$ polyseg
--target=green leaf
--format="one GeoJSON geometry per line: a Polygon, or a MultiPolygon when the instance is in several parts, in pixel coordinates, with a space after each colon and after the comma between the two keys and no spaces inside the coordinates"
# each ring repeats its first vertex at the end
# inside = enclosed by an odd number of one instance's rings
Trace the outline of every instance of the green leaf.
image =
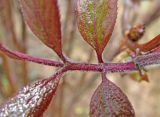
{"type": "Polygon", "coordinates": [[[117,14],[117,0],[78,0],[77,7],[78,25],[79,30],[81,34],[85,41],[91,45],[98,53],[102,53],[104,49],[110,38],[113,31],[116,20],[117,14]]]}

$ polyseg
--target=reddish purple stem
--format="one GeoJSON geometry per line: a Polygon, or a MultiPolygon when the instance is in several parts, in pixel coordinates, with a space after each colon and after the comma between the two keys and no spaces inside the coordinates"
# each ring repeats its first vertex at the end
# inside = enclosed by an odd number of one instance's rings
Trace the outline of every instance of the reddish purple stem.
{"type": "Polygon", "coordinates": [[[129,62],[125,63],[103,63],[97,64],[81,63],[72,63],[69,65],[68,66],[68,70],[74,71],[72,70],[86,71],[90,71],[101,72],[105,71],[103,72],[119,72],[130,71],[137,70],[137,69],[134,63],[132,62],[129,62]]]}
{"type": "Polygon", "coordinates": [[[134,58],[135,59],[128,62],[122,63],[112,63],[114,62],[108,63],[100,63],[96,64],[84,63],[79,63],[73,62],[63,63],[56,61],[51,60],[43,58],[31,56],[27,54],[19,53],[21,52],[12,51],[8,49],[2,45],[0,43],[0,51],[4,52],[8,57],[15,59],[29,61],[36,63],[52,66],[59,67],[66,67],[67,71],[72,71],[77,70],[82,71],[86,71],[103,72],[101,71],[110,72],[122,72],[129,71],[138,70],[139,67],[144,67],[145,66],[153,64],[160,64],[160,54],[159,52],[155,53],[152,53],[145,55],[138,56],[134,58]],[[138,68],[137,65],[139,66],[138,68]]]}
{"type": "Polygon", "coordinates": [[[41,64],[52,66],[61,67],[63,66],[63,63],[47,59],[39,57],[35,57],[30,55],[15,51],[12,51],[8,49],[1,44],[0,45],[0,50],[5,53],[8,57],[15,59],[28,61],[41,64]]]}

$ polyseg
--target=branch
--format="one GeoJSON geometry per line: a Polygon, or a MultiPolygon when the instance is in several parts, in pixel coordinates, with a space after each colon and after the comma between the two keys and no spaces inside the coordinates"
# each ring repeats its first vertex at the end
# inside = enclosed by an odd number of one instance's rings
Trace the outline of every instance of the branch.
{"type": "Polygon", "coordinates": [[[144,55],[141,55],[134,58],[135,59],[124,63],[117,62],[113,63],[114,62],[110,63],[109,62],[107,63],[94,64],[80,63],[73,63],[68,66],[68,70],[73,70],[86,71],[103,72],[101,71],[110,72],[119,72],[134,71],[139,70],[137,66],[138,65],[140,67],[144,67],[150,65],[156,64],[160,64],[160,52],[156,52],[158,53],[152,53],[144,55]]]}
{"type": "Polygon", "coordinates": [[[160,18],[160,11],[159,13],[160,7],[160,1],[158,0],[156,1],[155,1],[153,5],[152,5],[148,11],[146,11],[146,13],[140,15],[141,17],[139,18],[143,20],[142,21],[145,25],[149,25],[156,20],[159,21],[156,19],[160,18]]]}
{"type": "MultiPolygon", "coordinates": [[[[160,52],[156,52],[152,53],[146,53],[148,54],[138,56],[134,58],[135,59],[128,62],[123,63],[117,62],[118,63],[111,62],[95,64],[85,63],[81,63],[69,62],[65,64],[65,67],[67,67],[67,70],[73,71],[76,70],[82,71],[86,71],[103,72],[101,71],[110,72],[120,72],[131,71],[140,70],[137,67],[137,65],[141,67],[144,67],[153,64],[160,64],[160,52]]],[[[37,57],[35,57],[25,54],[19,52],[15,52],[11,51],[0,44],[0,50],[9,56],[9,57],[20,60],[24,60],[33,62],[46,65],[58,67],[63,67],[64,65],[63,63],[46,59],[37,57]]]]}
{"type": "Polygon", "coordinates": [[[0,43],[0,51],[1,51],[9,57],[13,59],[22,60],[28,61],[41,64],[50,66],[61,67],[63,66],[63,63],[47,59],[39,57],[35,57],[30,55],[15,51],[12,51],[8,49],[5,47],[0,43]]]}
{"type": "Polygon", "coordinates": [[[6,74],[7,80],[8,80],[11,92],[11,94],[9,94],[10,96],[14,94],[16,92],[16,88],[14,84],[14,78],[12,74],[12,71],[10,67],[8,59],[5,55],[0,53],[1,58],[2,56],[3,62],[3,67],[4,71],[6,74]]]}
{"type": "Polygon", "coordinates": [[[129,62],[125,63],[102,63],[96,64],[80,63],[73,63],[69,65],[68,66],[68,70],[74,71],[76,70],[83,71],[87,71],[102,72],[102,71],[109,72],[119,72],[130,71],[137,70],[137,69],[134,62],[129,62]]]}

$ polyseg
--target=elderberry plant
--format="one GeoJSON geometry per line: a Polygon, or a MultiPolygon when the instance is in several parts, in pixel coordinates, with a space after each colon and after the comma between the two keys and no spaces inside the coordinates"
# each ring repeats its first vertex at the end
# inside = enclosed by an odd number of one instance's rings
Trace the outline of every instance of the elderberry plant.
{"type": "MultiPolygon", "coordinates": [[[[144,44],[131,44],[131,41],[135,40],[141,35],[141,31],[136,36],[135,33],[132,36],[132,31],[126,35],[126,43],[128,47],[132,50],[138,48],[142,53],[134,56],[132,60],[124,63],[120,62],[105,62],[102,57],[104,49],[108,43],[110,39],[116,22],[117,12],[117,4],[118,0],[77,0],[77,22],[78,28],[83,38],[95,51],[97,55],[98,63],[93,64],[89,63],[76,62],[69,59],[65,56],[62,50],[62,43],[61,26],[59,8],[56,0],[19,0],[19,2],[24,19],[32,31],[43,43],[54,51],[59,57],[62,61],[56,61],[38,57],[30,56],[30,55],[8,49],[4,45],[0,44],[0,51],[9,57],[15,59],[34,62],[59,68],[53,75],[48,78],[38,81],[32,84],[26,86],[18,92],[16,96],[12,98],[0,108],[0,117],[41,117],[47,108],[55,94],[58,85],[61,78],[66,72],[71,71],[87,71],[100,72],[102,81],[95,91],[91,99],[90,106],[90,117],[114,117],[118,116],[123,117],[134,117],[135,113],[133,108],[130,102],[125,94],[121,90],[121,89],[112,82],[105,75],[110,72],[125,72],[129,71],[140,70],[145,66],[153,64],[160,64],[160,54],[159,50],[160,40],[160,35],[157,36],[150,41],[144,44]]],[[[136,31],[143,28],[141,27],[135,27],[136,31]]]]}

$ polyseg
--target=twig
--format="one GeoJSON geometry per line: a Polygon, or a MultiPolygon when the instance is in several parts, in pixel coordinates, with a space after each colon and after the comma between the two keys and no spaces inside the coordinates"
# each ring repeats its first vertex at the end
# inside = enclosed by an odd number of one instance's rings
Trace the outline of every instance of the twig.
{"type": "Polygon", "coordinates": [[[153,7],[150,7],[150,10],[147,12],[141,15],[142,22],[146,25],[149,25],[157,19],[160,18],[160,11],[159,13],[160,9],[160,1],[158,0],[154,3],[153,7]]]}
{"type": "MultiPolygon", "coordinates": [[[[22,44],[23,46],[22,51],[23,53],[27,53],[27,48],[26,44],[27,40],[27,36],[26,32],[27,34],[26,30],[26,26],[23,19],[22,14],[21,17],[21,27],[22,33],[21,31],[22,36],[21,34],[22,44]]],[[[21,71],[24,84],[25,85],[27,85],[29,81],[28,78],[28,69],[27,62],[25,61],[21,63],[22,67],[21,65],[22,69],[22,71],[21,71]]]]}
{"type": "MultiPolygon", "coordinates": [[[[134,61],[132,60],[128,62],[123,63],[121,62],[110,62],[94,64],[86,63],[81,63],[73,62],[65,63],[65,66],[67,66],[68,70],[75,71],[75,70],[84,71],[89,71],[100,72],[104,71],[109,72],[122,72],[129,71],[138,70],[135,65],[135,63],[136,61],[138,65],[142,67],[147,66],[153,64],[160,64],[160,52],[157,52],[153,53],[149,53],[145,55],[141,55],[134,58],[134,61]]],[[[0,50],[8,55],[9,57],[20,60],[32,61],[33,62],[42,64],[52,66],[59,67],[63,67],[64,65],[63,63],[46,59],[37,57],[30,56],[19,52],[14,52],[10,51],[4,47],[5,46],[0,45],[0,50]]]]}
{"type": "Polygon", "coordinates": [[[61,67],[63,66],[63,63],[54,61],[53,60],[49,60],[44,58],[36,57],[30,55],[15,51],[12,51],[8,49],[2,45],[0,43],[0,50],[5,53],[8,57],[19,60],[23,60],[37,63],[46,65],[50,66],[54,66],[61,67]]]}
{"type": "Polygon", "coordinates": [[[4,54],[0,53],[0,57],[1,56],[3,60],[3,64],[4,72],[6,73],[7,79],[8,80],[11,91],[11,94],[9,95],[13,95],[16,91],[16,88],[14,84],[14,80],[11,69],[10,70],[10,66],[8,62],[8,59],[4,54]]]}

